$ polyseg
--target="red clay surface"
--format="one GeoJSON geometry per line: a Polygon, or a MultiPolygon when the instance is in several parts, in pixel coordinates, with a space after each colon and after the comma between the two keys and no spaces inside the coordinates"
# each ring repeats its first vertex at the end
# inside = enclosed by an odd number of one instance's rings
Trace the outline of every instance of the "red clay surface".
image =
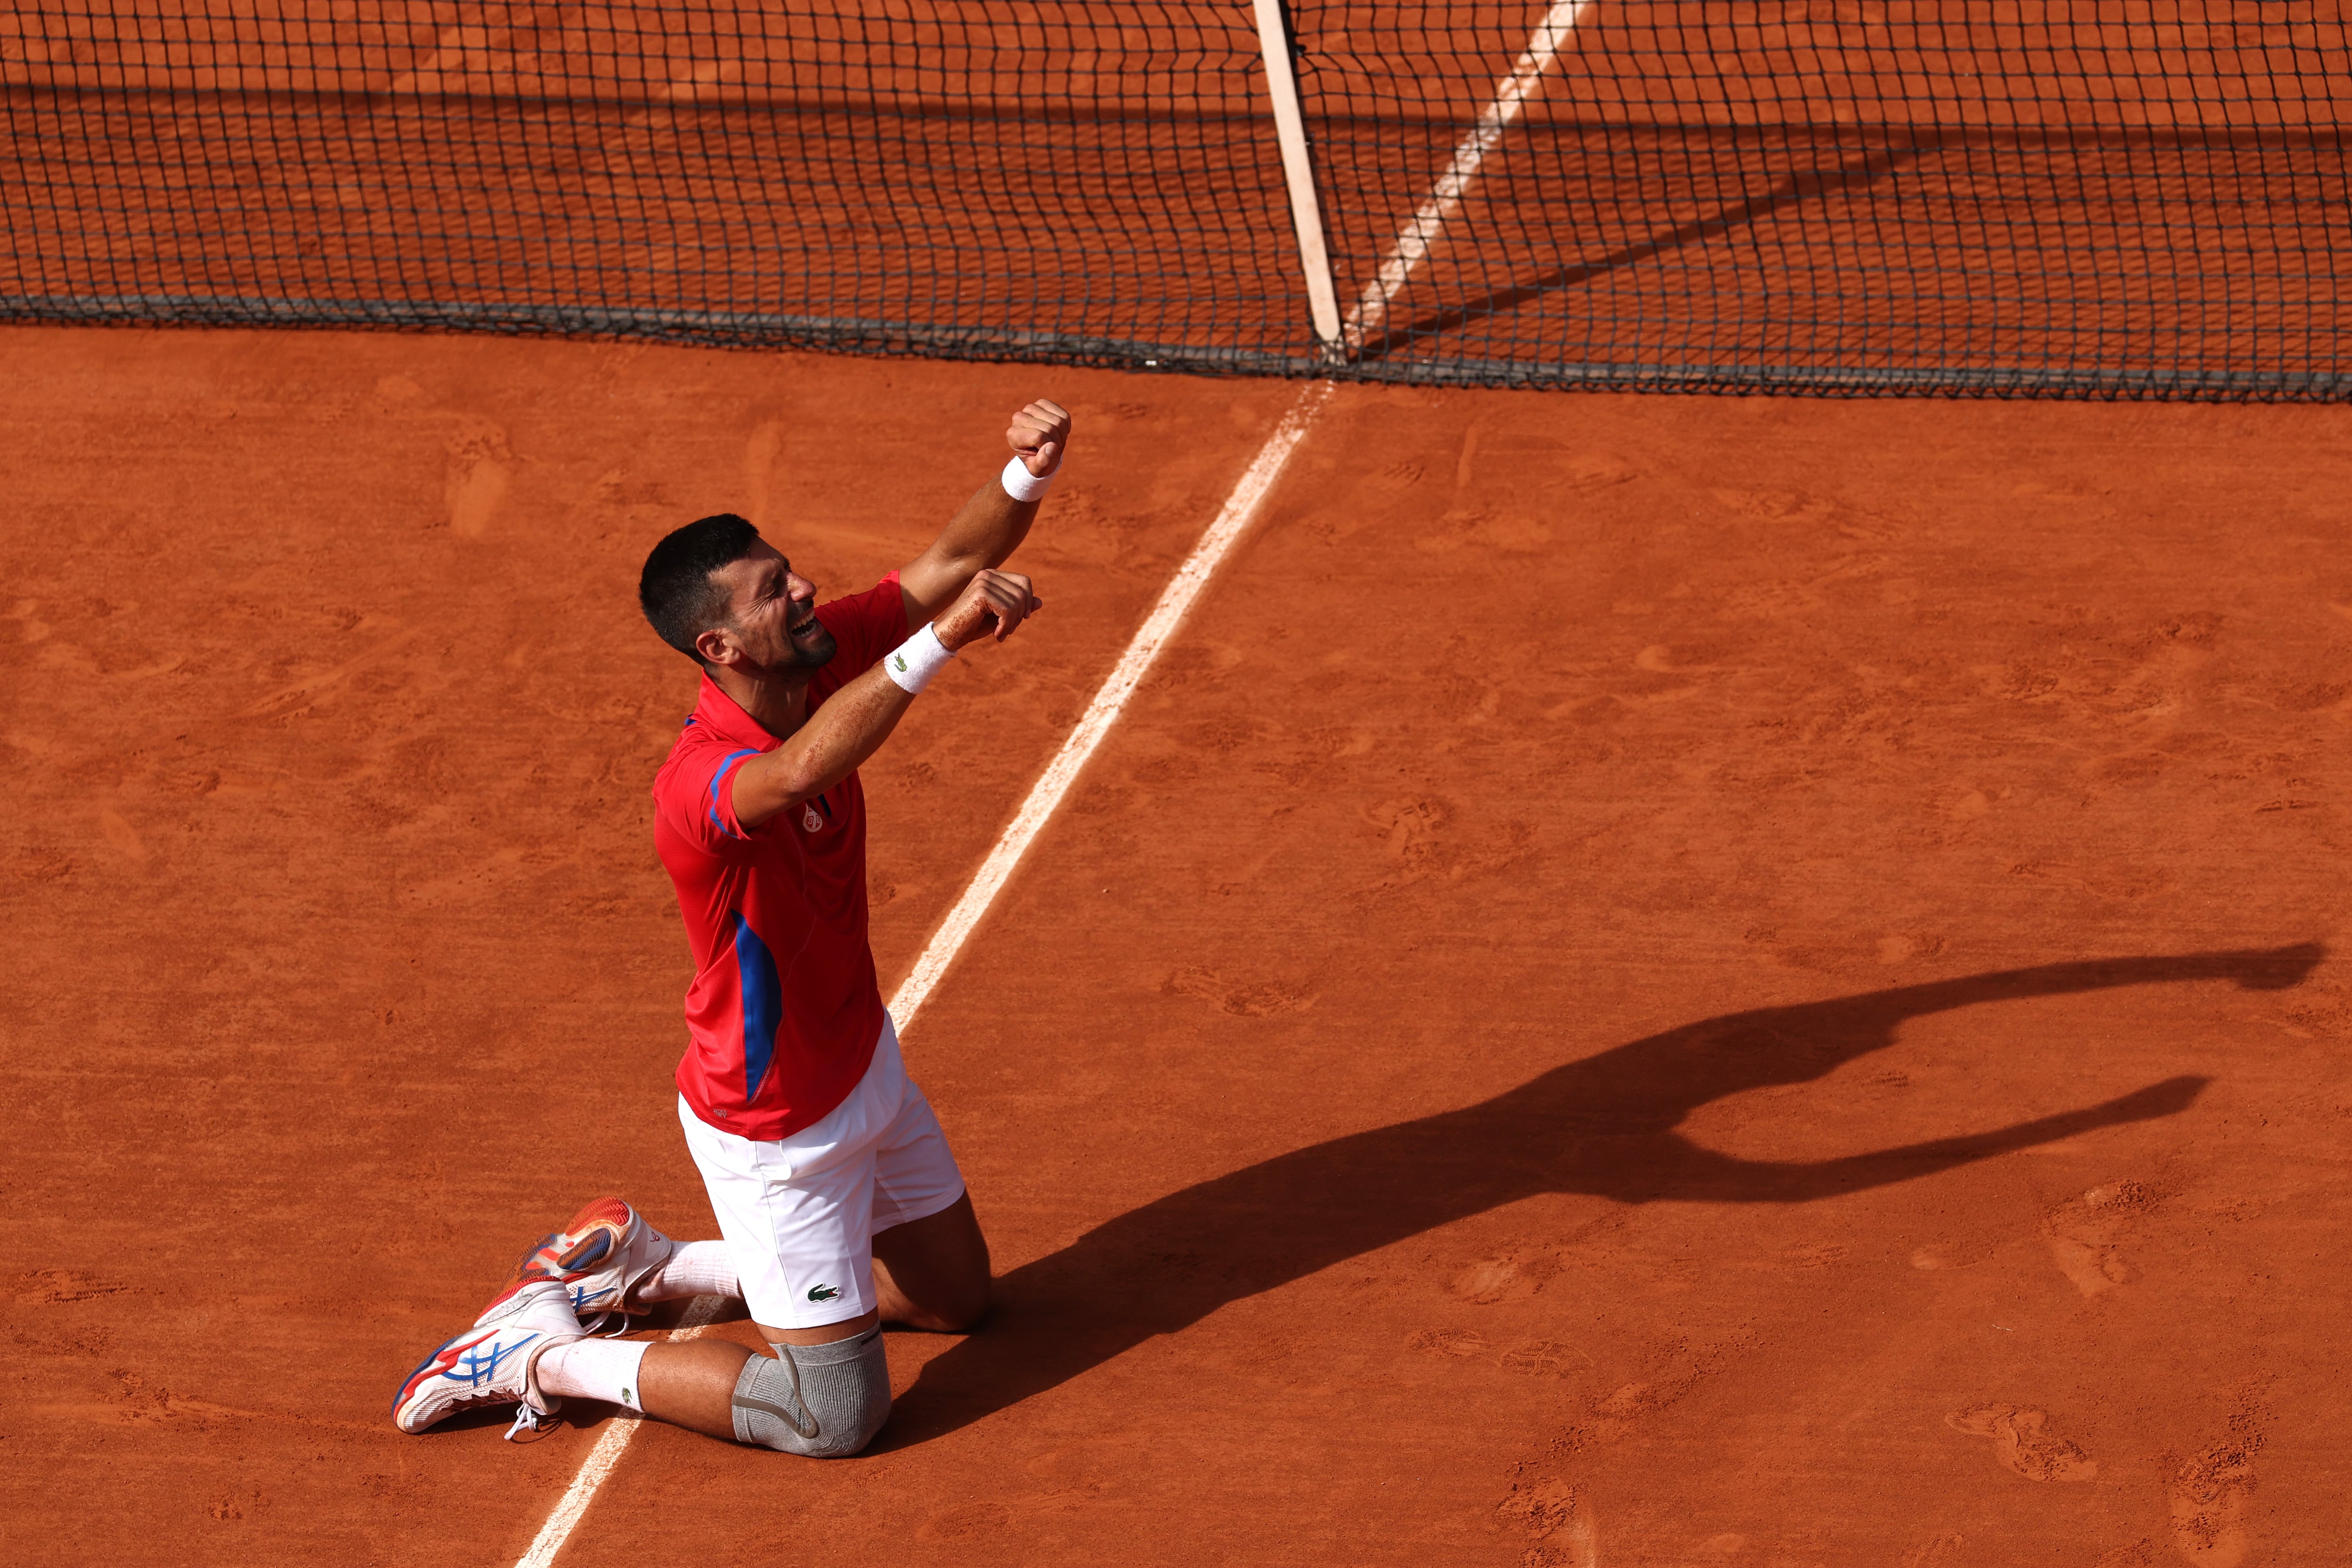
{"type": "MultiPolygon", "coordinates": [[[[969,1342],[892,1335],[901,1405],[876,1453],[822,1466],[648,1426],[586,1516],[563,1563],[1815,1564],[2304,1565],[2341,1555],[2351,1017],[2342,972],[2343,744],[2352,688],[2351,415],[2337,409],[1744,402],[1340,389],[1267,509],[907,1038],[997,1246],[1002,1312],[969,1342]]],[[[1024,555],[1049,607],[1016,645],[953,672],[872,768],[877,949],[887,988],[902,973],[1294,391],[1280,385],[484,340],[16,330],[0,335],[10,447],[0,622],[5,1085],[14,1100],[0,1548],[13,1563],[511,1563],[594,1440],[604,1412],[520,1448],[486,1424],[407,1438],[383,1413],[398,1377],[474,1311],[527,1239],[596,1191],[622,1191],[678,1235],[714,1229],[671,1115],[686,952],[649,841],[646,783],[692,692],[691,671],[637,623],[634,572],[660,531],[721,506],[751,510],[827,585],[855,586],[905,558],[994,462],[1003,414],[1044,391],[1078,412],[1076,464],[1024,555]]]]}

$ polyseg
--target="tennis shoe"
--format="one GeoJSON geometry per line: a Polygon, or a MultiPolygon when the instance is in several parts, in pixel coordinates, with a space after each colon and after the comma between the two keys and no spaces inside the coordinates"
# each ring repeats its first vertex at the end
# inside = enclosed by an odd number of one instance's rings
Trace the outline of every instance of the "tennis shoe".
{"type": "Polygon", "coordinates": [[[630,1303],[629,1292],[668,1258],[677,1246],[618,1197],[601,1197],[585,1205],[562,1230],[545,1236],[527,1249],[506,1285],[478,1321],[488,1322],[514,1295],[535,1282],[553,1281],[568,1290],[571,1308],[586,1326],[595,1328],[609,1319],[648,1310],[647,1303],[630,1303]]]}
{"type": "Polygon", "coordinates": [[[396,1393],[391,1410],[395,1425],[405,1433],[420,1433],[453,1415],[473,1408],[520,1405],[515,1423],[507,1435],[510,1440],[537,1428],[561,1402],[538,1391],[530,1374],[541,1354],[555,1345],[585,1337],[561,1283],[537,1279],[507,1294],[475,1326],[442,1344],[414,1370],[396,1393]]]}

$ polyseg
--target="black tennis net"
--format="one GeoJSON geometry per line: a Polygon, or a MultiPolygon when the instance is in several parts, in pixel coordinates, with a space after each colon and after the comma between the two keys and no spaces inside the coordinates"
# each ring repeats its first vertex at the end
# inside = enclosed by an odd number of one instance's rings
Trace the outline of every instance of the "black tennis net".
{"type": "Polygon", "coordinates": [[[524,4],[508,0],[16,0],[0,21],[0,84],[9,128],[0,193],[9,239],[0,318],[30,321],[373,325],[581,333],[1169,369],[1536,386],[2319,398],[2342,396],[2347,26],[2338,6],[2305,0],[1801,0],[1294,5],[1287,15],[1305,153],[1286,167],[1259,13],[1248,0],[524,4]],[[1314,194],[1297,210],[1285,175],[1305,170],[1314,194]],[[1328,267],[1299,234],[1320,227],[1328,267]]]}

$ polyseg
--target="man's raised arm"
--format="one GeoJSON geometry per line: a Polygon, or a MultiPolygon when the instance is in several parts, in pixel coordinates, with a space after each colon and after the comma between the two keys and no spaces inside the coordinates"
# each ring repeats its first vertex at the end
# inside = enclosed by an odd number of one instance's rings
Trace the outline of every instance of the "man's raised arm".
{"type": "MultiPolygon", "coordinates": [[[[738,822],[748,832],[790,808],[825,792],[873,755],[907,711],[929,672],[908,672],[895,654],[846,683],[781,745],[743,763],[733,774],[732,803],[738,822]]],[[[930,626],[941,658],[986,640],[1003,641],[1039,604],[1026,576],[982,569],[930,626]]]]}
{"type": "Polygon", "coordinates": [[[991,479],[971,497],[924,553],[900,570],[900,584],[909,627],[918,626],[956,598],[979,572],[1001,565],[1024,540],[1036,513],[1045,488],[1066,453],[1071,429],[1071,415],[1052,400],[1037,399],[1014,414],[1006,435],[1015,456],[999,477],[991,479]]]}

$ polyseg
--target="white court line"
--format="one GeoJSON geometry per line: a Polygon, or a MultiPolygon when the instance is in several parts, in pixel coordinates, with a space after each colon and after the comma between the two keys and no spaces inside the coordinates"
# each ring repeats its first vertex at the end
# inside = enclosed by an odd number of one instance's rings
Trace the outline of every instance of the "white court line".
{"type": "MultiPolygon", "coordinates": [[[[1174,575],[1077,724],[1040,777],[961,896],[949,912],[887,1005],[901,1032],[910,1023],[1103,738],[1208,581],[1249,524],[1331,391],[1331,383],[1317,383],[1303,390],[1244,472],[1213,521],[1174,575]]],[[[516,1568],[549,1568],[643,1422],[615,1419],[599,1437],[566,1491],[516,1568]]],[[[697,1298],[669,1340],[692,1339],[709,1324],[722,1304],[718,1298],[697,1298]]]]}
{"type": "MultiPolygon", "coordinates": [[[[548,1568],[643,1422],[641,1418],[611,1420],[584,1459],[569,1487],[520,1562],[517,1568],[548,1568]]],[[[697,1337],[716,1317],[724,1303],[719,1297],[698,1297],[690,1302],[677,1327],[667,1337],[672,1342],[697,1337]]]]}
{"type": "Polygon", "coordinates": [[[1342,331],[1346,346],[1353,352],[1384,330],[1390,305],[1433,247],[1446,224],[1456,215],[1486,160],[1515,121],[1594,0],[1559,0],[1547,10],[1526,47],[1453,153],[1452,161],[1413,217],[1402,227],[1373,279],[1368,283],[1342,331]]]}
{"type": "Polygon", "coordinates": [[[1237,483],[1220,513],[1177,571],[1080,721],[1047,767],[958,902],[953,906],[888,1005],[901,1030],[922,1005],[1042,826],[1056,807],[1205,584],[1246,527],[1330,392],[1331,384],[1318,382],[1304,389],[1237,483]]]}

